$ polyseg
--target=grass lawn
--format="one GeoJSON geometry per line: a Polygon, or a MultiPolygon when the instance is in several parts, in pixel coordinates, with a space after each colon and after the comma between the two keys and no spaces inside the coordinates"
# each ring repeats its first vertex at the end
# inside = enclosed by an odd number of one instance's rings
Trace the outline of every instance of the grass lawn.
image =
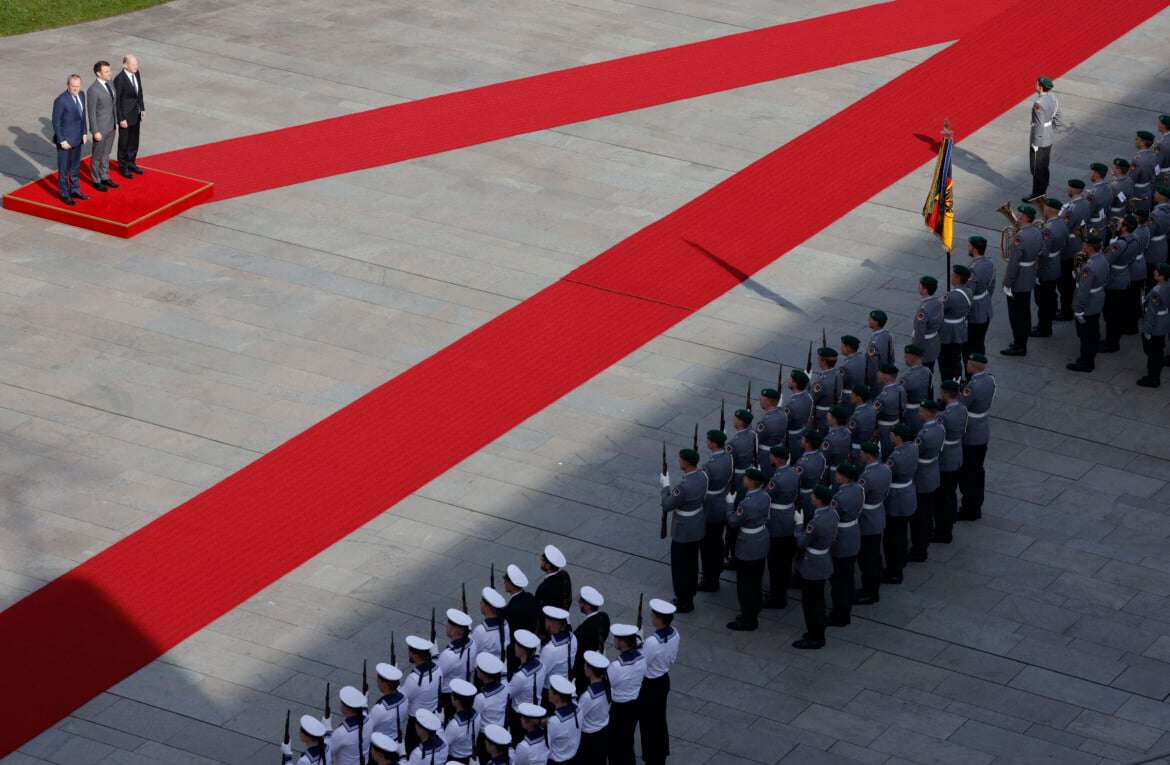
{"type": "Polygon", "coordinates": [[[0,36],[4,36],[69,25],[121,14],[161,4],[167,0],[0,0],[0,36]]]}

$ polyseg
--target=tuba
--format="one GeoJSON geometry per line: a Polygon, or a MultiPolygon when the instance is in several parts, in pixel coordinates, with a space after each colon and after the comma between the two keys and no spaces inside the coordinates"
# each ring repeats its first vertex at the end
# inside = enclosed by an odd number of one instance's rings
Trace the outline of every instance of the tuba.
{"type": "MultiPolygon", "coordinates": [[[[1006,262],[1010,259],[1009,250],[1010,246],[1013,242],[1015,235],[1021,228],[1012,211],[1011,202],[1007,201],[994,210],[1000,213],[1008,220],[1010,225],[1002,229],[1000,241],[1002,259],[1006,262]]],[[[1028,203],[1034,206],[1041,205],[1045,199],[1044,195],[1038,195],[1029,199],[1028,203]]],[[[1033,220],[1033,225],[1041,227],[1042,223],[1033,220]]]]}

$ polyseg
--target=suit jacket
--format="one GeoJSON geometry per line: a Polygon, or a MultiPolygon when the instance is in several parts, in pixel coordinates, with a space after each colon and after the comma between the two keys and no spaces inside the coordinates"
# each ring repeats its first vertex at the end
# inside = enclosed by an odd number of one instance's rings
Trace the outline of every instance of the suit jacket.
{"type": "Polygon", "coordinates": [[[119,122],[125,120],[128,125],[136,125],[140,120],[140,113],[145,111],[141,73],[135,74],[138,86],[137,93],[124,68],[113,78],[113,82],[116,96],[116,117],[119,122]]]}
{"type": "MultiPolygon", "coordinates": [[[[549,605],[568,610],[571,604],[572,588],[570,576],[566,570],[562,569],[543,579],[536,588],[535,595],[538,611],[542,611],[544,606],[549,605]]],[[[704,480],[704,490],[706,481],[704,480]]]]}
{"type": "Polygon", "coordinates": [[[506,621],[511,633],[515,634],[516,630],[523,629],[536,633],[539,612],[534,594],[522,591],[515,594],[502,609],[501,614],[506,621]]]}
{"type": "Polygon", "coordinates": [[[77,93],[81,103],[80,111],[74,102],[72,94],[66,91],[56,98],[53,105],[52,123],[54,132],[53,139],[54,144],[59,148],[62,142],[69,142],[72,147],[79,149],[82,145],[83,137],[86,132],[86,118],[85,114],[86,96],[84,92],[77,93]]]}
{"type": "Polygon", "coordinates": [[[602,640],[609,637],[610,618],[606,612],[600,611],[594,615],[587,618],[574,630],[578,642],[577,652],[573,667],[573,677],[577,679],[578,688],[587,687],[589,681],[585,678],[584,665],[584,652],[591,650],[602,651],[602,640]]]}
{"type": "Polygon", "coordinates": [[[90,132],[103,134],[103,139],[107,138],[106,134],[114,132],[116,127],[115,98],[107,88],[106,83],[96,79],[86,91],[87,112],[90,132]]]}

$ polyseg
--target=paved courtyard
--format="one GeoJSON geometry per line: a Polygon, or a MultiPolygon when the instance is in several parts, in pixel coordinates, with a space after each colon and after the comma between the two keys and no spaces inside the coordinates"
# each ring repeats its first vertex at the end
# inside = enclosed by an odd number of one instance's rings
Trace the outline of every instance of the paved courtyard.
{"type": "MultiPolygon", "coordinates": [[[[936,52],[941,45],[199,207],[128,242],[0,211],[0,606],[4,608],[485,322],[936,52]]],[[[765,613],[759,632],[731,634],[735,574],[676,623],[684,635],[670,700],[673,763],[1128,763],[1170,749],[1170,487],[1167,392],[1135,387],[1145,361],[1133,336],[1086,377],[1064,371],[1076,348],[1069,323],[1017,360],[993,353],[1009,341],[1000,298],[988,340],[997,383],[984,520],[963,525],[875,606],[863,608],[816,653],[788,647],[801,631],[800,605],[765,613]]],[[[101,695],[5,759],[4,763],[273,763],[286,712],[317,710],[325,685],[356,684],[363,659],[386,660],[389,634],[425,633],[431,607],[457,606],[462,582],[473,592],[510,561],[535,575],[539,548],[552,541],[566,553],[575,586],[597,586],[616,620],[631,620],[640,594],[669,597],[668,543],[657,539],[660,441],[689,446],[693,426],[715,427],[720,405],[775,381],[778,363],[802,367],[810,338],[862,332],[869,308],[886,309],[899,346],[908,340],[918,274],[943,272],[939,246],[918,215],[933,164],[927,162],[834,225],[101,695]]],[[[0,190],[7,192],[55,168],[47,131],[49,108],[66,75],[131,50],[140,58],[147,101],[145,155],[858,7],[864,2],[432,0],[426,3],[175,2],[145,12],[0,41],[9,76],[0,83],[7,133],[0,135],[0,190]]],[[[1166,10],[1056,81],[1068,129],[1056,138],[1052,193],[1094,161],[1133,155],[1132,136],[1170,108],[1170,71],[1163,55],[1170,19],[1166,10]]],[[[1028,190],[1026,143],[1030,82],[1022,81],[1019,106],[971,136],[956,124],[956,241],[978,232],[997,242],[1002,221],[993,208],[1028,190]]],[[[429,433],[458,438],[458,418],[486,407],[470,380],[455,380],[418,419],[418,433],[385,434],[406,449],[429,433]]],[[[815,172],[834,172],[841,155],[864,149],[864,128],[826,150],[815,172]]],[[[62,629],[86,629],[62,614],[62,629]]]]}

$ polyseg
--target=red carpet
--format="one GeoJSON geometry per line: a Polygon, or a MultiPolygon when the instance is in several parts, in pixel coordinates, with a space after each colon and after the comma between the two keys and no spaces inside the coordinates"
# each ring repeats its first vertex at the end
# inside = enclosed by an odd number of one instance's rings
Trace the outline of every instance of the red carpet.
{"type": "MultiPolygon", "coordinates": [[[[1057,77],[1170,3],[1166,0],[1132,8],[1124,20],[1087,0],[1070,0],[1044,19],[1047,48],[1035,44],[1035,3],[1018,2],[937,55],[788,144],[606,252],[560,281],[357,401],[0,614],[0,670],[11,687],[21,689],[21,702],[8,709],[0,736],[0,753],[7,753],[89,699],[377,515],[498,436],[615,363],[890,184],[932,159],[934,153],[913,134],[935,134],[945,117],[967,134],[1025,99],[1038,72],[1057,77]],[[415,429],[419,409],[456,379],[476,379],[480,398],[493,404],[444,450],[402,452],[385,434],[415,429]],[[815,172],[801,180],[801,199],[834,200],[834,205],[804,205],[774,193],[775,181],[859,131],[865,131],[865,151],[851,153],[847,177],[815,172]]],[[[872,37],[913,35],[907,28],[870,27],[872,37]]],[[[698,67],[687,75],[702,78],[709,73],[698,67]]]]}
{"type": "Polygon", "coordinates": [[[102,194],[90,186],[89,158],[82,161],[81,178],[81,191],[89,196],[91,200],[78,200],[74,206],[66,206],[58,196],[58,175],[54,173],[3,196],[3,208],[123,238],[129,238],[211,198],[213,183],[158,170],[152,165],[141,165],[146,173],[131,179],[124,179],[115,173],[114,180],[121,186],[102,194]]]}

